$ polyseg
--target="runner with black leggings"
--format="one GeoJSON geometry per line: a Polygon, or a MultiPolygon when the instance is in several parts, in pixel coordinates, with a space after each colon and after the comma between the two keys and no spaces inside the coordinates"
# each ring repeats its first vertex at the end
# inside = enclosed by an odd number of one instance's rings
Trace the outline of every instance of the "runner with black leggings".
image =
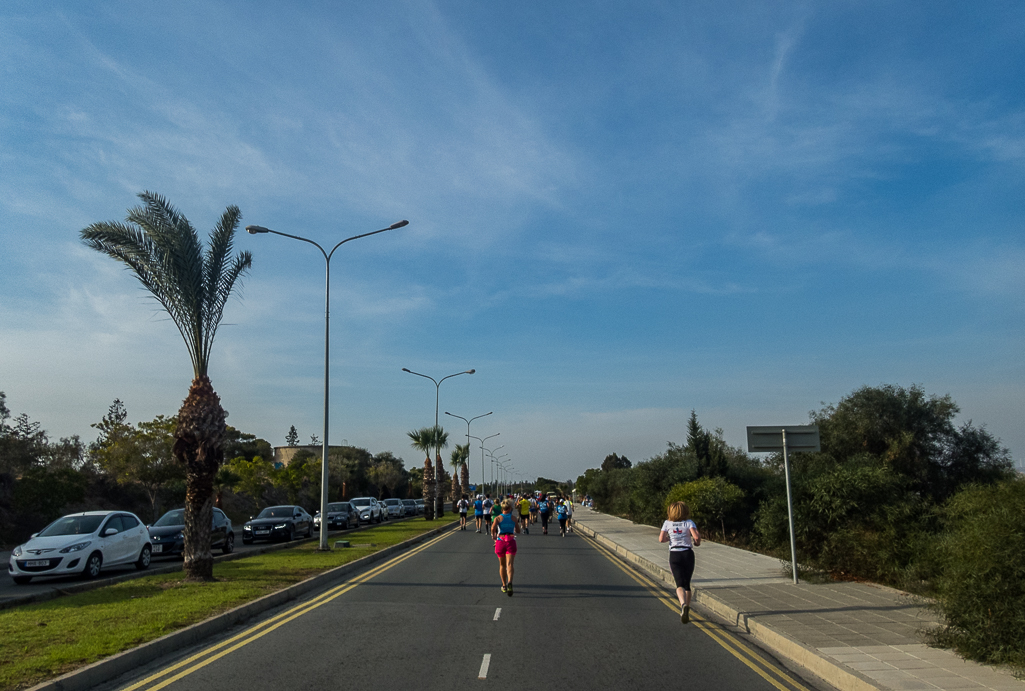
{"type": "Polygon", "coordinates": [[[548,523],[551,505],[547,497],[542,497],[539,503],[539,513],[540,513],[543,535],[548,535],[548,523]]]}
{"type": "Polygon", "coordinates": [[[694,522],[690,520],[689,506],[682,502],[675,502],[668,508],[668,519],[663,524],[659,534],[659,543],[670,542],[669,561],[676,585],[676,591],[681,607],[681,622],[685,624],[689,623],[689,613],[691,598],[691,581],[695,564],[693,548],[701,543],[700,535],[694,522]]]}

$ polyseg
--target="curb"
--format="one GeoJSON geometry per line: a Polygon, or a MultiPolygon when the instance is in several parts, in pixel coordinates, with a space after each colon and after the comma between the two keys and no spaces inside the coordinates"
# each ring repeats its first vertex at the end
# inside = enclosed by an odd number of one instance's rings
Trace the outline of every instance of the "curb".
{"type": "MultiPolygon", "coordinates": [[[[879,691],[880,687],[823,656],[815,650],[736,609],[714,595],[714,590],[695,588],[692,603],[750,634],[768,649],[798,665],[841,691],[879,691]]],[[[641,569],[669,586],[675,591],[675,580],[669,570],[637,555],[574,519],[574,528],[616,554],[620,559],[641,569]]]]}
{"type": "Polygon", "coordinates": [[[126,651],[114,655],[30,688],[26,691],[86,691],[116,678],[138,667],[183,648],[200,642],[207,638],[310,592],[325,587],[332,582],[449,530],[459,525],[457,520],[410,539],[312,577],[280,591],[265,596],[208,619],[126,651]]]}

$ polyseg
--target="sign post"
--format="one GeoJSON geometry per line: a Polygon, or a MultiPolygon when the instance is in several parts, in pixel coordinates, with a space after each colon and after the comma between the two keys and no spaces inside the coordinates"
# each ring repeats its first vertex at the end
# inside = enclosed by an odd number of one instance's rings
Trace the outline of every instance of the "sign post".
{"type": "Polygon", "coordinates": [[[821,451],[818,426],[777,426],[747,427],[748,452],[775,452],[782,451],[783,455],[787,495],[789,529],[792,563],[793,584],[798,585],[798,572],[796,560],[796,544],[794,526],[793,506],[788,451],[799,452],[817,452],[821,451]]]}

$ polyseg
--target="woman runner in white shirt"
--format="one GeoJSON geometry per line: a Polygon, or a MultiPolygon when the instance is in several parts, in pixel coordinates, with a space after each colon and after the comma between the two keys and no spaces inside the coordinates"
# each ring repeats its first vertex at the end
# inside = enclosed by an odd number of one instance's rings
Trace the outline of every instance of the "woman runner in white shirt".
{"type": "Polygon", "coordinates": [[[668,519],[664,522],[659,535],[659,543],[670,542],[669,563],[677,586],[676,593],[681,605],[681,622],[685,624],[689,623],[689,613],[691,597],[690,581],[693,574],[695,563],[693,547],[700,545],[701,539],[696,526],[690,519],[689,507],[684,502],[675,502],[668,508],[668,519]]]}

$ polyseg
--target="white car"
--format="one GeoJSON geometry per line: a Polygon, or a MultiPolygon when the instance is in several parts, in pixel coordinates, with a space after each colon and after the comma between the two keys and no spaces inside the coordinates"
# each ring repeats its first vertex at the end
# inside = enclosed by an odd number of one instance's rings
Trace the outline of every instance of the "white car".
{"type": "Polygon", "coordinates": [[[353,504],[360,513],[360,521],[367,523],[382,522],[385,518],[383,506],[379,503],[377,499],[372,497],[360,497],[349,500],[353,504]]]}
{"type": "Polygon", "coordinates": [[[139,570],[148,568],[151,558],[151,547],[148,530],[135,514],[121,511],[95,511],[65,516],[51,523],[25,543],[12,551],[9,563],[9,572],[16,584],[27,584],[35,576],[52,576],[84,573],[87,578],[97,578],[104,567],[134,563],[139,570]]]}
{"type": "Polygon", "coordinates": [[[405,508],[401,499],[390,498],[383,501],[384,508],[386,509],[388,518],[402,518],[405,514],[405,508]]]}

